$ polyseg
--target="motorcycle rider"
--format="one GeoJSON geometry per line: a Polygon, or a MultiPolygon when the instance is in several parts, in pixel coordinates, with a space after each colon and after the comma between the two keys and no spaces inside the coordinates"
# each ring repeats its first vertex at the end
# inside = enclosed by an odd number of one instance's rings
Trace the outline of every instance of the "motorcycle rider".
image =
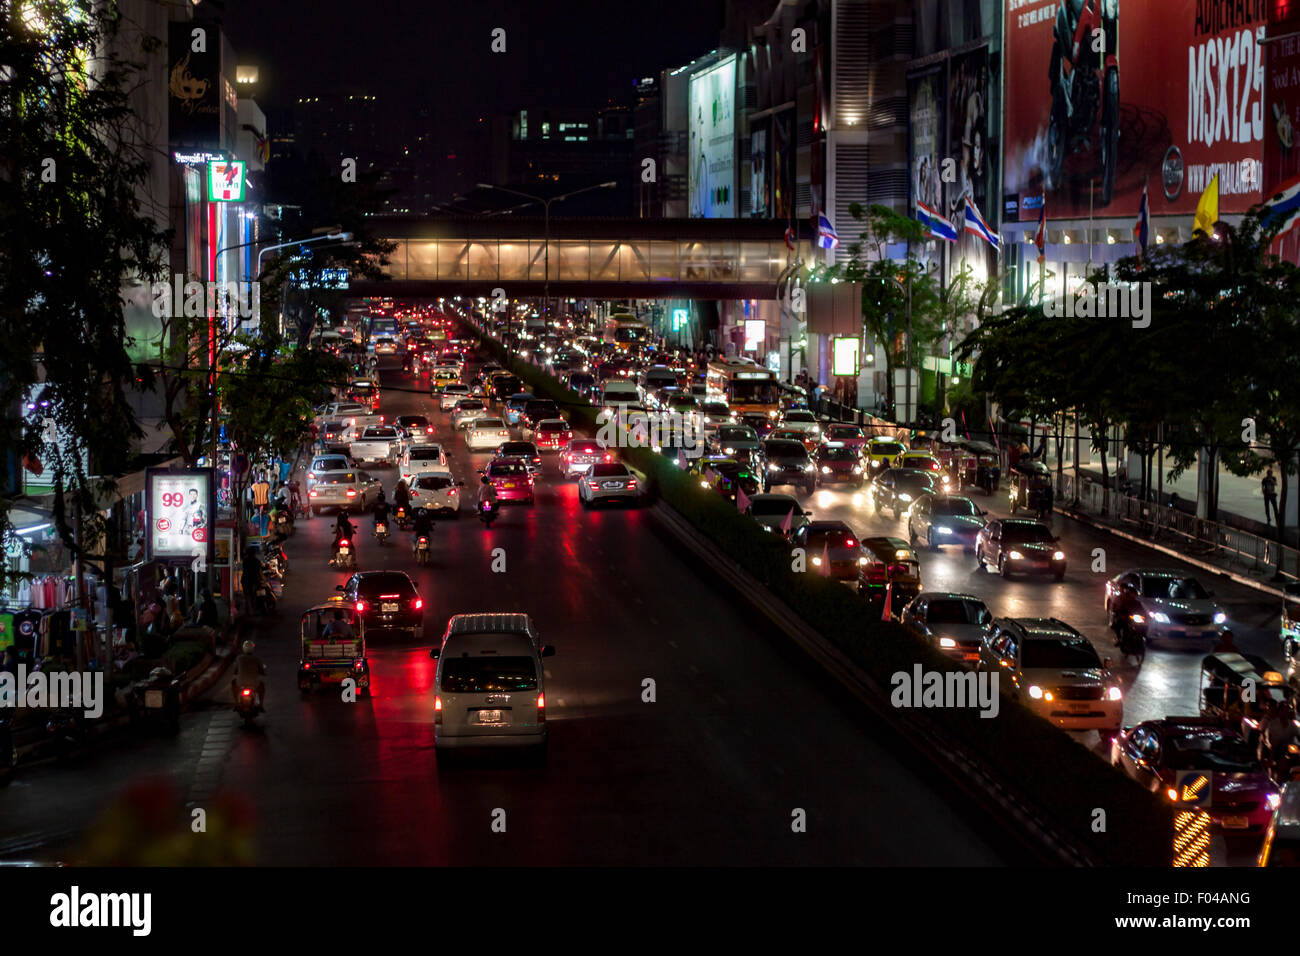
{"type": "Polygon", "coordinates": [[[376,533],[380,524],[388,526],[390,508],[383,489],[381,488],[377,499],[373,507],[373,516],[375,529],[376,533]]]}
{"type": "Polygon", "coordinates": [[[408,349],[404,351],[402,361],[402,370],[405,372],[411,372],[413,368],[413,354],[411,350],[408,349]]]}
{"type": "Polygon", "coordinates": [[[430,512],[423,508],[418,508],[415,513],[414,518],[412,541],[412,555],[418,554],[418,541],[421,536],[431,538],[434,526],[430,512]]]}
{"type": "Polygon", "coordinates": [[[394,507],[397,509],[404,509],[409,515],[410,511],[410,493],[405,480],[399,480],[396,486],[394,494],[394,507]]]}
{"type": "Polygon", "coordinates": [[[333,619],[327,623],[322,632],[322,637],[336,640],[343,639],[355,639],[355,633],[349,620],[344,617],[342,610],[335,610],[333,619]]]}
{"type": "Polygon", "coordinates": [[[481,513],[485,502],[490,504],[491,511],[495,514],[498,507],[498,500],[494,485],[492,483],[486,475],[481,477],[481,482],[477,497],[477,510],[481,513]]]}
{"type": "Polygon", "coordinates": [[[332,557],[337,555],[341,541],[345,540],[352,541],[356,532],[355,526],[351,523],[346,511],[339,511],[334,530],[332,557]]]}
{"type": "Polygon", "coordinates": [[[258,706],[264,709],[265,693],[265,684],[262,678],[267,672],[265,665],[254,653],[255,645],[251,640],[245,640],[240,648],[242,652],[235,661],[235,676],[231,683],[233,695],[237,703],[242,689],[255,686],[258,706]]]}
{"type": "Polygon", "coordinates": [[[1275,768],[1285,759],[1288,744],[1300,742],[1300,736],[1296,733],[1294,705],[1287,701],[1275,701],[1269,706],[1267,718],[1263,722],[1258,745],[1260,761],[1270,768],[1275,768]]]}

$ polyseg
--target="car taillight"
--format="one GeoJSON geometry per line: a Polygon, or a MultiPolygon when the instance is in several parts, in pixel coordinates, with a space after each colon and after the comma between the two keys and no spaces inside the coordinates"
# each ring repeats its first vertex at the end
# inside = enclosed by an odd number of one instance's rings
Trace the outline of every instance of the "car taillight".
{"type": "Polygon", "coordinates": [[[637,483],[635,479],[632,479],[628,481],[627,487],[630,489],[634,489],[637,487],[637,483]]]}
{"type": "Polygon", "coordinates": [[[366,661],[363,659],[356,660],[354,665],[357,670],[364,670],[366,666],[366,661]]]}
{"type": "Polygon", "coordinates": [[[350,540],[346,539],[340,540],[340,547],[350,547],[350,540]]]}
{"type": "Polygon", "coordinates": [[[368,607],[364,601],[358,600],[355,605],[357,613],[364,613],[368,607]]]}
{"type": "Polygon", "coordinates": [[[310,472],[306,473],[308,478],[314,480],[316,476],[315,476],[314,472],[310,472]]]}
{"type": "Polygon", "coordinates": [[[422,599],[417,597],[412,602],[412,608],[415,610],[421,610],[423,607],[423,603],[422,599]]]}
{"type": "Polygon", "coordinates": [[[355,489],[348,489],[346,493],[348,497],[354,497],[358,494],[355,489]]]}
{"type": "Polygon", "coordinates": [[[612,459],[611,455],[607,453],[604,457],[604,461],[608,462],[612,460],[612,459]]]}
{"type": "Polygon", "coordinates": [[[440,696],[435,696],[434,706],[435,718],[435,725],[442,725],[442,716],[443,706],[440,696]]]}
{"type": "Polygon", "coordinates": [[[242,696],[247,697],[251,697],[253,691],[249,688],[244,688],[242,691],[242,696]]]}
{"type": "Polygon", "coordinates": [[[539,723],[545,722],[545,700],[544,693],[539,693],[537,700],[537,719],[539,723]]]}
{"type": "Polygon", "coordinates": [[[458,493],[457,489],[453,488],[452,488],[447,492],[452,496],[456,496],[458,493]]]}
{"type": "Polygon", "coordinates": [[[309,497],[315,497],[319,496],[317,491],[313,489],[313,490],[309,491],[309,497]]]}
{"type": "Polygon", "coordinates": [[[434,428],[431,426],[427,427],[426,428],[426,433],[429,434],[433,434],[434,428]]]}

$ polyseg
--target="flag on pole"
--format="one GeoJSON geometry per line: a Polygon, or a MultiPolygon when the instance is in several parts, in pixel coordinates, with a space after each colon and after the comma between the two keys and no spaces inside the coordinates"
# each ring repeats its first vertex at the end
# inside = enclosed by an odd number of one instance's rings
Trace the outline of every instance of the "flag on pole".
{"type": "Polygon", "coordinates": [[[818,213],[817,244],[822,249],[836,249],[839,244],[839,238],[825,213],[818,213]]]}
{"type": "Polygon", "coordinates": [[[987,224],[974,203],[972,198],[968,195],[966,199],[964,216],[965,220],[965,231],[980,238],[989,243],[996,252],[1000,252],[1000,245],[1001,239],[987,224]]]}
{"type": "Polygon", "coordinates": [[[1149,237],[1149,214],[1148,185],[1144,183],[1137,220],[1133,230],[1136,248],[1137,257],[1140,262],[1147,252],[1149,237]]]}
{"type": "Polygon", "coordinates": [[[784,233],[784,240],[786,245],[789,250],[794,251],[796,247],[796,236],[792,226],[788,226],[784,233]]]}
{"type": "Polygon", "coordinates": [[[1193,227],[1193,234],[1199,231],[1210,237],[1215,233],[1214,225],[1219,219],[1219,180],[1217,172],[1198,200],[1193,227]]]}
{"type": "Polygon", "coordinates": [[[1275,193],[1263,203],[1266,214],[1263,221],[1265,228],[1276,228],[1278,237],[1286,234],[1300,223],[1300,177],[1296,177],[1281,185],[1275,193]]]}
{"type": "Polygon", "coordinates": [[[780,527],[783,534],[788,537],[791,532],[793,517],[793,506],[785,518],[781,520],[780,527]]]}
{"type": "Polygon", "coordinates": [[[1041,264],[1045,259],[1045,207],[1046,203],[1045,196],[1045,191],[1041,193],[1040,212],[1037,229],[1034,238],[1034,243],[1038,251],[1037,261],[1041,264]]]}
{"type": "Polygon", "coordinates": [[[947,219],[939,214],[926,204],[917,201],[916,206],[916,217],[925,227],[932,238],[950,241],[956,241],[958,234],[956,227],[947,219]]]}
{"type": "Polygon", "coordinates": [[[820,574],[825,577],[830,577],[830,560],[828,546],[828,539],[824,541],[823,553],[820,564],[820,574]]]}
{"type": "Polygon", "coordinates": [[[892,591],[892,582],[887,582],[882,608],[881,620],[887,622],[892,620],[892,602],[893,598],[892,591]]]}
{"type": "Polygon", "coordinates": [[[748,511],[752,503],[751,499],[745,493],[742,488],[737,488],[736,503],[739,512],[743,514],[748,511]]]}

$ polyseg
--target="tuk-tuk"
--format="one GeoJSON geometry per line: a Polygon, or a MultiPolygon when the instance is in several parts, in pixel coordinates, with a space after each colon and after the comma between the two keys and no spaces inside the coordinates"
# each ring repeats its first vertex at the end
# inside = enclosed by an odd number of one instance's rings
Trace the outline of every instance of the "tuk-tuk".
{"type": "Polygon", "coordinates": [[[973,485],[983,490],[987,496],[997,492],[1000,482],[1000,459],[996,448],[990,444],[982,441],[969,440],[961,443],[963,469],[958,487],[973,485]]]}
{"type": "Polygon", "coordinates": [[[887,594],[890,600],[890,616],[897,617],[905,605],[920,593],[922,587],[919,562],[910,544],[902,539],[888,536],[865,538],[860,542],[863,560],[859,569],[858,593],[867,598],[875,613],[883,611],[887,594]]]}
{"type": "Polygon", "coordinates": [[[1202,660],[1199,703],[1201,715],[1242,724],[1242,729],[1252,746],[1257,742],[1259,728],[1271,704],[1295,700],[1296,688],[1266,660],[1255,655],[1236,652],[1221,652],[1207,656],[1202,660]],[[1253,700],[1248,699],[1245,690],[1248,681],[1253,682],[1253,700]]]}
{"type": "Polygon", "coordinates": [[[1015,514],[1020,507],[1037,512],[1044,492],[1051,488],[1052,480],[1050,471],[1046,465],[1039,461],[1021,461],[1010,469],[1009,502],[1011,514],[1015,514]]]}
{"type": "Polygon", "coordinates": [[[1280,629],[1281,650],[1288,669],[1293,672],[1300,669],[1300,584],[1285,585],[1280,629]]]}
{"type": "Polygon", "coordinates": [[[301,617],[301,650],[298,678],[299,690],[305,694],[323,685],[340,685],[345,678],[352,677],[361,696],[368,697],[370,693],[370,669],[366,654],[364,620],[354,608],[341,602],[332,602],[311,607],[301,617]]]}

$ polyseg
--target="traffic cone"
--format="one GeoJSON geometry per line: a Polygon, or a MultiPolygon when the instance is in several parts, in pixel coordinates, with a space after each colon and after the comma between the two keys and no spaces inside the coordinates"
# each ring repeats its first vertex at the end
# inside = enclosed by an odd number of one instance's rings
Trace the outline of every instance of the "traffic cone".
{"type": "Polygon", "coordinates": [[[886,587],[884,600],[882,608],[882,613],[881,620],[887,622],[892,620],[891,614],[892,594],[892,582],[888,582],[886,587]]]}

